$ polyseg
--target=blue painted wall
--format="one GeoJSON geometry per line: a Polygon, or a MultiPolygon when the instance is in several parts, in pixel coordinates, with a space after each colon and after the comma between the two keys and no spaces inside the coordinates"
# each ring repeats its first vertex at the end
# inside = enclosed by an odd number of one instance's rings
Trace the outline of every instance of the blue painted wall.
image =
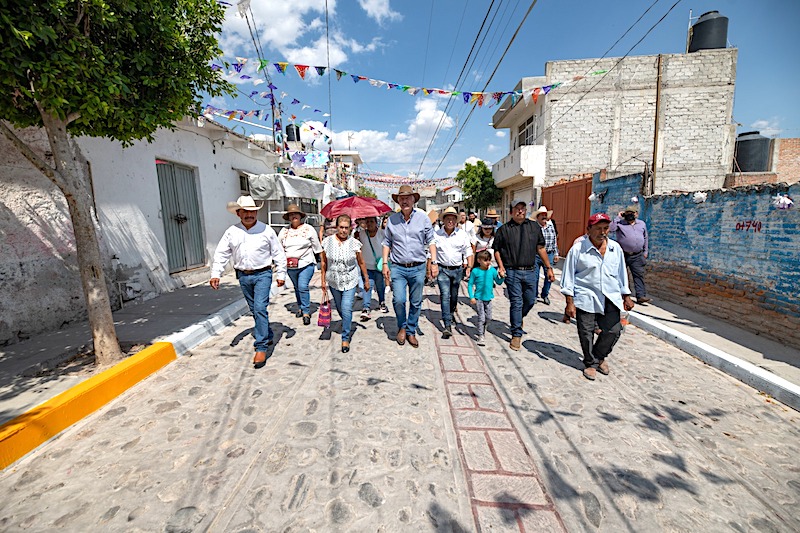
{"type": "Polygon", "coordinates": [[[800,185],[764,185],[707,191],[708,197],[705,203],[694,203],[692,193],[653,196],[646,199],[640,197],[639,193],[642,176],[638,174],[602,181],[599,173],[594,175],[593,190],[594,194],[605,193],[601,202],[599,198],[592,202],[592,212],[605,212],[613,217],[630,203],[633,196],[639,197],[640,218],[648,224],[650,246],[649,261],[656,266],[674,265],[693,272],[697,280],[714,283],[725,279],[732,280],[731,291],[762,289],[768,293],[760,298],[781,313],[797,317],[800,306],[800,185]],[[772,203],[773,196],[786,193],[797,203],[793,209],[778,210],[772,203]]]}

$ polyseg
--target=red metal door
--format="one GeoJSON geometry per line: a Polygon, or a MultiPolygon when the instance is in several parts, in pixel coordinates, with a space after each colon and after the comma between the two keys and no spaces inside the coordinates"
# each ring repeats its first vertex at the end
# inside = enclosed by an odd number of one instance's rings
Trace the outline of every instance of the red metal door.
{"type": "Polygon", "coordinates": [[[553,210],[553,218],[558,229],[558,245],[560,253],[565,256],[575,239],[584,234],[591,207],[588,198],[592,191],[592,178],[587,178],[564,183],[542,189],[542,203],[549,209],[553,210]]]}

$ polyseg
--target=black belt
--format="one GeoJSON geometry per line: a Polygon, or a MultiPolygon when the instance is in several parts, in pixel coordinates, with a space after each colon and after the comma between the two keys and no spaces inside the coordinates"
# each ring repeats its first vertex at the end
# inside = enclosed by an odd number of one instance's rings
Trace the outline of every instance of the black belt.
{"type": "Polygon", "coordinates": [[[632,256],[642,254],[644,251],[645,250],[641,250],[637,252],[623,252],[625,257],[632,256]]]}
{"type": "Polygon", "coordinates": [[[454,270],[462,268],[462,265],[449,266],[447,265],[437,265],[441,268],[442,268],[450,270],[454,270]]]}
{"type": "Polygon", "coordinates": [[[272,266],[271,265],[269,266],[253,270],[249,270],[235,269],[239,274],[251,275],[254,274],[272,270],[272,266]]]}
{"type": "Polygon", "coordinates": [[[424,262],[415,262],[405,263],[393,262],[393,264],[399,266],[407,268],[412,268],[424,264],[424,262]]]}
{"type": "Polygon", "coordinates": [[[536,266],[517,266],[513,267],[508,267],[507,270],[517,270],[530,271],[534,270],[538,267],[536,266]]]}

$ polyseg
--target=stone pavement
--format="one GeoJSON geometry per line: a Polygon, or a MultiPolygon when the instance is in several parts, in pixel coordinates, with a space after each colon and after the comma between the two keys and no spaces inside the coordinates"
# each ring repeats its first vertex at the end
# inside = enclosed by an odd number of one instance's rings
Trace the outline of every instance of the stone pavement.
{"type": "Polygon", "coordinates": [[[264,369],[252,369],[251,317],[244,318],[19,461],[0,474],[0,530],[39,531],[59,528],[69,531],[477,531],[800,531],[796,508],[800,500],[800,429],[798,413],[636,328],[628,327],[611,357],[611,374],[590,383],[581,376],[579,348],[574,324],[562,324],[563,298],[553,294],[551,307],[538,303],[527,319],[522,352],[508,351],[507,300],[498,294],[487,346],[478,348],[467,335],[474,335],[474,312],[461,304],[459,334],[446,341],[440,339],[436,291],[427,288],[419,350],[390,341],[396,330],[393,315],[373,314],[373,321],[358,325],[349,354],[340,353],[338,337],[294,318],[290,292],[284,292],[270,308],[278,341],[264,369]]]}

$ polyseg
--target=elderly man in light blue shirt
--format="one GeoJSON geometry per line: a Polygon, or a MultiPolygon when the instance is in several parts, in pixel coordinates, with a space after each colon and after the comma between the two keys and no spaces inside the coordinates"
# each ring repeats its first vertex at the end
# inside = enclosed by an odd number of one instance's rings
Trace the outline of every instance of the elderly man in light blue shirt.
{"type": "Polygon", "coordinates": [[[608,236],[611,219],[604,213],[596,213],[589,218],[586,237],[575,242],[567,255],[563,268],[561,286],[567,301],[565,315],[576,319],[579,338],[583,352],[584,376],[590,380],[595,380],[597,371],[607,376],[610,371],[607,359],[622,330],[620,319],[622,309],[629,311],[635,306],[630,296],[624,257],[621,246],[614,241],[609,241],[608,236]],[[595,340],[596,328],[599,332],[595,340]]]}
{"type": "Polygon", "coordinates": [[[425,213],[414,209],[414,204],[421,198],[409,185],[402,185],[397,194],[392,195],[393,200],[400,205],[401,210],[389,217],[384,233],[382,262],[382,272],[387,284],[391,284],[398,331],[396,338],[398,344],[403,345],[407,341],[414,349],[419,346],[416,336],[422,301],[427,259],[426,247],[432,260],[431,273],[434,278],[438,276],[436,249],[434,245],[434,232],[431,221],[425,213]],[[406,314],[406,301],[410,304],[406,314]]]}

